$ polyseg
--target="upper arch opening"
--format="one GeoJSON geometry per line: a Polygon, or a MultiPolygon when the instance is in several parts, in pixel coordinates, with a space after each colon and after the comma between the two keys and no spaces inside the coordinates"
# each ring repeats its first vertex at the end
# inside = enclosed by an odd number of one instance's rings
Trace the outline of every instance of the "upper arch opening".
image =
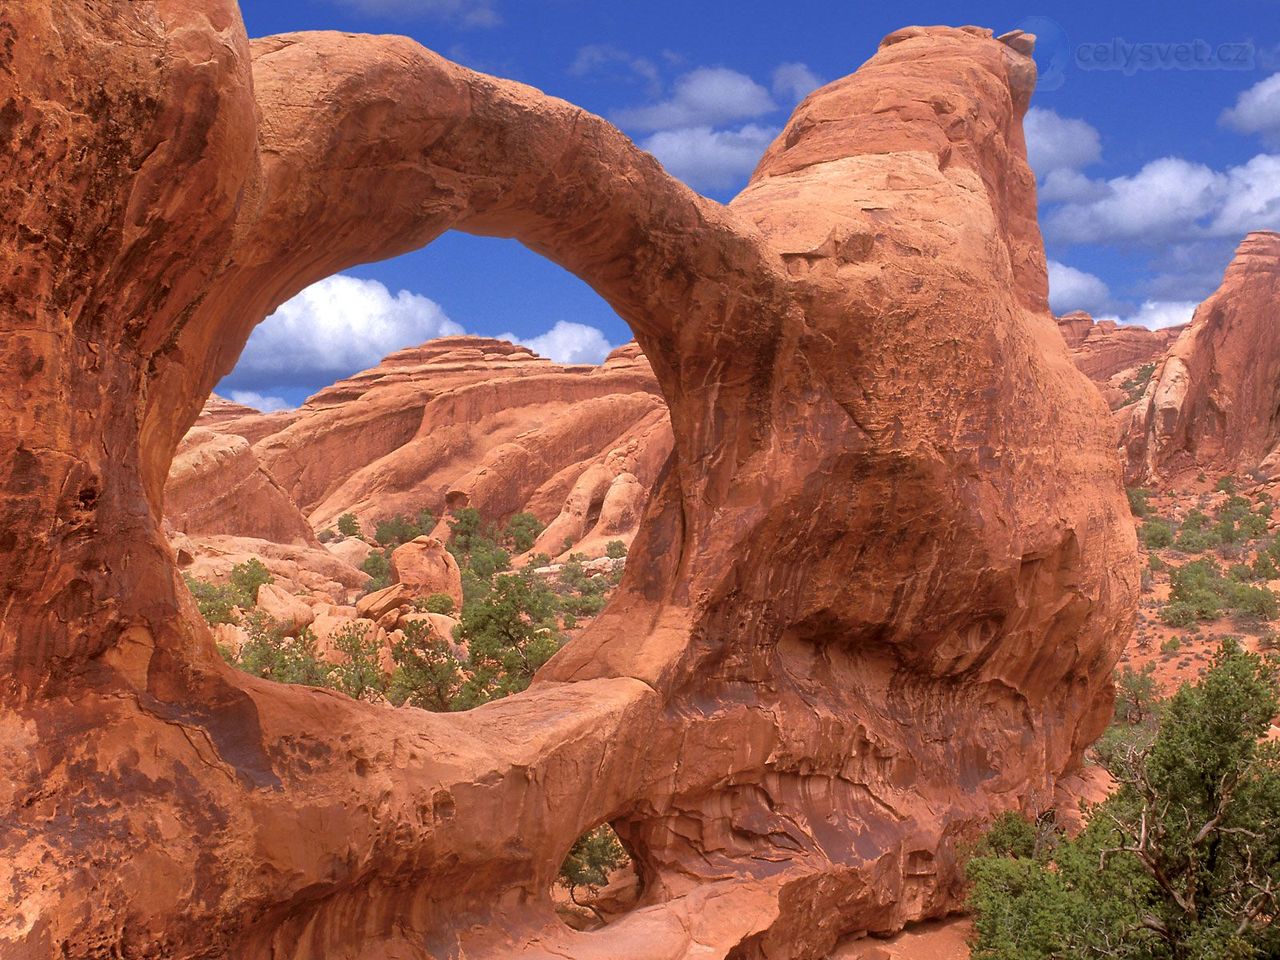
{"type": "Polygon", "coordinates": [[[285,304],[255,330],[238,365],[219,387],[179,446],[166,483],[165,521],[184,573],[234,663],[262,676],[308,683],[332,681],[351,695],[448,710],[471,706],[522,688],[539,664],[602,610],[618,581],[651,489],[672,450],[670,421],[653,371],[635,343],[612,343],[630,332],[602,300],[576,278],[512,241],[450,234],[428,249],[318,281],[285,304]],[[429,692],[422,691],[422,672],[434,671],[429,692]],[[605,331],[565,316],[597,320],[605,331]],[[494,650],[470,649],[498,638],[494,650]]]}

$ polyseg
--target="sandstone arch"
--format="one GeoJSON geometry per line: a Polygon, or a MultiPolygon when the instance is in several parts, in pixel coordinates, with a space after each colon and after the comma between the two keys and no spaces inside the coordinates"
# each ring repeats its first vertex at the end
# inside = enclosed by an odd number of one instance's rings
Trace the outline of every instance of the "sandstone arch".
{"type": "Polygon", "coordinates": [[[1046,800],[1109,714],[1109,675],[1134,609],[1137,577],[1133,535],[1100,400],[1070,364],[1045,304],[1045,275],[1020,124],[1035,76],[1026,36],[916,27],[891,35],[866,67],[808,97],[732,205],[697,198],[605,122],[521,85],[469,72],[405,40],[305,33],[249,43],[231,0],[56,1],[7,9],[0,24],[4,136],[0,422],[0,678],[0,894],[19,907],[0,919],[0,956],[315,957],[823,957],[837,936],[946,912],[956,904],[954,840],[996,809],[1046,800]],[[168,460],[215,381],[231,367],[253,324],[306,283],[356,262],[421,246],[449,227],[516,237],[588,280],[634,328],[670,403],[676,451],[647,512],[620,595],[594,628],[550,663],[528,693],[460,716],[384,710],[320,691],[279,687],[228,671],[195,617],[158,528],[168,460]],[[611,819],[636,851],[647,886],[641,908],[597,934],[572,933],[555,922],[545,891],[574,838],[611,819]]]}

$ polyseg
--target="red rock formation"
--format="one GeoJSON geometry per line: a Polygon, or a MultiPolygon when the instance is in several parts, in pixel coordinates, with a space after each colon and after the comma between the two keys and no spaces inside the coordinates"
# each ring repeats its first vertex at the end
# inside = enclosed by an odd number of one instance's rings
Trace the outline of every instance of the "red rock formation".
{"type": "Polygon", "coordinates": [[[0,958],[131,956],[425,960],[437,956],[824,958],[840,935],[947,913],[959,900],[956,842],[995,810],[1043,800],[1109,718],[1111,668],[1132,621],[1137,585],[1134,538],[1100,400],[1070,363],[1044,302],[1046,279],[1020,122],[1035,79],[1028,38],[965,27],[899,30],[861,70],[808,96],[736,201],[725,207],[691,193],[604,121],[521,85],[475,74],[399,38],[301,33],[248,44],[231,0],[57,1],[8,9],[2,46],[7,169],[0,181],[1,382],[0,499],[1,888],[14,909],[0,920],[0,958]],[[631,324],[670,405],[674,446],[611,606],[519,695],[460,715],[397,710],[250,678],[225,666],[190,603],[162,531],[163,486],[175,449],[258,320],[304,286],[335,270],[423,245],[448,228],[515,237],[584,278],[631,324]],[[613,822],[641,865],[641,904],[600,932],[572,932],[557,921],[548,887],[573,840],[604,819],[613,822]]]}
{"type": "Polygon", "coordinates": [[[1185,327],[1180,326],[1153,330],[1134,324],[1121,325],[1111,320],[1095,321],[1087,312],[1078,311],[1056,318],[1059,328],[1067,342],[1072,360],[1083,373],[1104,389],[1118,387],[1114,380],[1118,374],[1126,374],[1143,365],[1159,360],[1185,327]]]}
{"type": "Polygon", "coordinates": [[[169,472],[165,490],[166,517],[176,531],[190,535],[226,535],[259,538],[276,542],[319,545],[311,527],[293,500],[261,465],[247,440],[239,435],[218,433],[204,427],[197,427],[189,431],[179,448],[169,472]]]}
{"type": "Polygon", "coordinates": [[[1130,478],[1142,481],[1190,469],[1226,473],[1258,468],[1270,476],[1280,475],[1276,444],[1280,443],[1280,325],[1275,322],[1280,296],[1280,234],[1262,231],[1249,234],[1240,244],[1218,290],[1199,306],[1191,322],[1161,361],[1145,393],[1127,421],[1125,440],[1130,478]]]}
{"type": "MultiPolygon", "coordinates": [[[[493,523],[525,510],[552,524],[559,533],[552,555],[560,554],[564,537],[604,550],[596,531],[604,490],[578,516],[579,502],[566,503],[582,487],[584,474],[607,479],[630,473],[644,493],[612,508],[609,533],[629,541],[634,535],[646,494],[672,450],[671,428],[655,376],[640,350],[633,343],[614,351],[603,365],[559,365],[506,341],[462,336],[443,338],[397,352],[378,365],[320,391],[297,410],[284,414],[229,414],[225,401],[209,404],[185,446],[209,437],[205,426],[253,441],[253,457],[268,479],[298,503],[315,530],[334,525],[341,514],[353,511],[370,530],[379,518],[426,509],[441,517],[447,510],[472,505],[493,523]]],[[[169,481],[168,508],[177,530],[192,530],[191,511],[202,510],[199,531],[230,534],[264,529],[268,515],[292,535],[299,510],[282,508],[278,498],[260,501],[247,492],[237,473],[225,476],[210,468],[196,476],[180,454],[169,481]]]]}
{"type": "Polygon", "coordinates": [[[1075,311],[1067,314],[1055,317],[1059,330],[1063,335],[1069,349],[1073,350],[1079,347],[1094,330],[1096,324],[1091,314],[1085,311],[1075,311]]]}
{"type": "Polygon", "coordinates": [[[319,546],[283,544],[272,541],[247,537],[213,536],[190,538],[179,536],[176,543],[190,558],[182,563],[183,571],[195,578],[226,583],[234,566],[256,559],[263,563],[282,588],[293,594],[310,594],[329,598],[327,602],[344,602],[350,592],[367,585],[369,577],[335,552],[319,546]]]}

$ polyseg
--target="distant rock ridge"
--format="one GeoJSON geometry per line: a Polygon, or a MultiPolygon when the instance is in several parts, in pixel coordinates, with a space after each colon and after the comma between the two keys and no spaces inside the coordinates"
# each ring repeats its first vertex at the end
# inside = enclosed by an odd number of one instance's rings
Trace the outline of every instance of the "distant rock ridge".
{"type": "Polygon", "coordinates": [[[1198,307],[1191,321],[1159,362],[1139,402],[1123,424],[1128,477],[1136,483],[1189,470],[1226,472],[1257,471],[1269,478],[1280,475],[1280,299],[1280,232],[1254,231],[1242,239],[1218,289],[1198,307]]]}
{"type": "Polygon", "coordinates": [[[1072,360],[1083,373],[1099,385],[1106,385],[1115,375],[1159,358],[1178,337],[1185,326],[1151,329],[1135,324],[1120,324],[1113,320],[1096,320],[1086,311],[1076,311],[1056,318],[1059,328],[1067,342],[1072,360]]]}
{"type": "Polygon", "coordinates": [[[264,414],[216,396],[211,397],[175,458],[166,490],[166,515],[172,528],[193,537],[223,535],[254,537],[284,543],[314,543],[314,532],[333,525],[341,514],[353,511],[370,531],[377,519],[426,509],[438,516],[467,505],[496,523],[522,510],[534,513],[549,529],[535,549],[555,557],[567,552],[565,544],[599,554],[611,538],[631,542],[651,486],[671,450],[670,421],[651,367],[634,341],[615,349],[602,364],[558,364],[520,345],[485,337],[451,335],[396,351],[374,366],[318,391],[296,410],[264,414]]]}

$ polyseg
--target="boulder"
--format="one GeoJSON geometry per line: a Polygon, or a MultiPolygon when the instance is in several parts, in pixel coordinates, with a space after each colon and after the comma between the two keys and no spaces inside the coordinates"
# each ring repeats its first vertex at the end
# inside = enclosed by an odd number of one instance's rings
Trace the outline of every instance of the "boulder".
{"type": "Polygon", "coordinates": [[[376,621],[386,614],[402,606],[409,606],[415,598],[415,592],[403,583],[397,583],[359,598],[355,604],[358,616],[376,621]]]}
{"type": "Polygon", "coordinates": [[[296,504],[259,462],[248,439],[196,426],[184,438],[171,467],[165,490],[166,516],[175,529],[192,536],[219,535],[257,538],[282,543],[318,546],[314,533],[296,504]]]}
{"type": "Polygon", "coordinates": [[[460,610],[463,602],[461,572],[457,561],[440,540],[429,536],[421,536],[396,548],[391,554],[390,563],[393,580],[409,588],[416,596],[424,597],[436,594],[443,594],[453,599],[456,610],[460,610]]]}
{"type": "Polygon", "coordinates": [[[375,548],[366,541],[357,537],[348,537],[324,544],[325,548],[336,557],[356,568],[360,568],[375,548]]]}
{"type": "Polygon", "coordinates": [[[310,625],[316,616],[311,606],[301,599],[289,593],[275,584],[263,584],[258,588],[256,603],[257,608],[273,620],[294,632],[310,625]]]}

